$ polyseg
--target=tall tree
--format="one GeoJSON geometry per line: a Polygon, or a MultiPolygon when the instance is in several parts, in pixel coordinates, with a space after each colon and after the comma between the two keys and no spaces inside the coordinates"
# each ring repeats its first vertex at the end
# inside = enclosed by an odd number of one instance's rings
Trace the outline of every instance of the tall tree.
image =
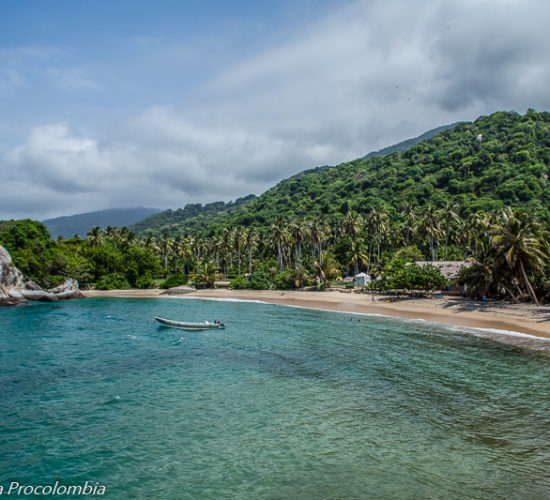
{"type": "Polygon", "coordinates": [[[531,214],[514,210],[507,208],[501,215],[499,224],[493,227],[493,233],[492,241],[497,251],[497,264],[504,261],[521,281],[536,304],[540,305],[530,280],[529,275],[535,272],[542,273],[543,266],[548,262],[548,233],[542,229],[540,223],[533,218],[531,214]]]}
{"type": "Polygon", "coordinates": [[[445,260],[447,260],[449,238],[452,230],[453,224],[457,224],[459,221],[459,205],[450,201],[448,201],[445,206],[441,211],[441,219],[443,227],[445,246],[445,260]]]}
{"type": "Polygon", "coordinates": [[[323,288],[326,288],[333,277],[338,275],[340,271],[338,267],[338,263],[330,253],[323,251],[319,253],[318,258],[315,262],[315,267],[318,273],[319,278],[323,288]]]}
{"type": "Polygon", "coordinates": [[[103,239],[103,231],[100,227],[96,226],[95,226],[91,228],[87,234],[87,238],[92,248],[97,248],[102,245],[103,239]]]}
{"type": "Polygon", "coordinates": [[[173,242],[166,232],[164,233],[160,239],[159,244],[159,249],[163,258],[164,264],[164,272],[165,278],[167,277],[168,263],[168,257],[173,248],[173,242]]]}
{"type": "Polygon", "coordinates": [[[437,261],[437,241],[441,234],[441,230],[440,217],[438,212],[433,205],[428,205],[424,214],[419,228],[421,233],[428,238],[432,261],[437,261]]]}
{"type": "MultiPolygon", "coordinates": [[[[341,234],[348,238],[350,242],[350,247],[351,263],[354,267],[356,275],[358,272],[359,263],[364,260],[359,256],[362,250],[362,245],[358,245],[358,236],[363,229],[364,225],[364,221],[360,214],[353,210],[349,210],[343,218],[341,226],[341,234]]],[[[368,258],[366,260],[368,263],[368,258]]]]}
{"type": "Polygon", "coordinates": [[[277,259],[279,270],[284,270],[285,263],[286,257],[286,250],[287,244],[289,240],[289,234],[285,223],[282,219],[278,218],[275,222],[271,224],[270,229],[270,239],[272,243],[276,249],[277,253],[277,259]]]}

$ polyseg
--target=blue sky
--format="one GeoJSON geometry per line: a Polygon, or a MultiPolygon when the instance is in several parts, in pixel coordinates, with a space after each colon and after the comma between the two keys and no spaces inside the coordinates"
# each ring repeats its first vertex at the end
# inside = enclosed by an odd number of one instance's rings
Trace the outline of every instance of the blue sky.
{"type": "Polygon", "coordinates": [[[305,0],[263,2],[135,1],[20,1],[3,1],[0,12],[0,219],[30,217],[38,219],[112,207],[142,205],[174,209],[191,202],[227,201],[251,193],[260,194],[276,182],[303,169],[346,161],[441,125],[501,110],[550,109],[546,82],[550,76],[548,21],[550,5],[540,0],[357,0],[353,1],[305,0]]]}

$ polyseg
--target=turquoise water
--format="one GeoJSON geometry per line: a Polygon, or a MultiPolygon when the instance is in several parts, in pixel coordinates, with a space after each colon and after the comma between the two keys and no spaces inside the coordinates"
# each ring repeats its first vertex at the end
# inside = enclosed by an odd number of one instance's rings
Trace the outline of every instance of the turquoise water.
{"type": "Polygon", "coordinates": [[[27,485],[99,483],[107,488],[105,498],[211,499],[494,498],[548,498],[550,494],[550,357],[546,351],[537,352],[504,345],[437,325],[378,317],[366,317],[254,303],[164,299],[90,299],[52,304],[33,304],[0,310],[0,486],[14,481],[27,485]],[[154,315],[185,320],[221,319],[227,326],[226,331],[186,332],[156,325],[154,315]]]}

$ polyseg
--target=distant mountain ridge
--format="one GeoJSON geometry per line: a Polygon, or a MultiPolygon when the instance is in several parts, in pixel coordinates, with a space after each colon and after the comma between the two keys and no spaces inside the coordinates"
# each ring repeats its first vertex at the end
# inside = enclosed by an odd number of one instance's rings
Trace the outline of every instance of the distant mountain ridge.
{"type": "Polygon", "coordinates": [[[359,159],[369,159],[375,157],[385,156],[397,152],[402,152],[420,143],[437,135],[458,125],[463,122],[455,122],[455,123],[438,127],[428,131],[414,138],[408,139],[388,147],[382,149],[378,151],[374,151],[359,159]]]}
{"type": "Polygon", "coordinates": [[[53,218],[42,221],[45,224],[53,239],[59,236],[67,238],[77,235],[81,237],[85,237],[91,227],[97,226],[104,229],[108,226],[121,227],[128,226],[162,211],[156,208],[134,207],[132,208],[121,208],[107,209],[103,210],[53,218]]]}

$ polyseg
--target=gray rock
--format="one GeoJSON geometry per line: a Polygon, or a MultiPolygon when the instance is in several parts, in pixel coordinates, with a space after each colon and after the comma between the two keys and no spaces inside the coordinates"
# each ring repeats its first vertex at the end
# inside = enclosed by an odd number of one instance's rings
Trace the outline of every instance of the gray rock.
{"type": "Polygon", "coordinates": [[[56,287],[49,290],[49,292],[55,295],[59,299],[80,298],[84,295],[80,292],[78,282],[76,279],[70,278],[66,278],[64,283],[56,287]]]}
{"type": "Polygon", "coordinates": [[[41,291],[35,291],[23,290],[21,293],[25,299],[29,300],[53,302],[58,300],[58,297],[54,294],[43,290],[41,291]]]}
{"type": "Polygon", "coordinates": [[[77,281],[71,278],[67,279],[63,284],[48,291],[43,290],[42,288],[30,279],[26,279],[20,271],[13,265],[11,257],[8,251],[0,245],[0,305],[13,305],[26,300],[51,301],[73,298],[82,298],[83,296],[79,289],[77,281]]]}

